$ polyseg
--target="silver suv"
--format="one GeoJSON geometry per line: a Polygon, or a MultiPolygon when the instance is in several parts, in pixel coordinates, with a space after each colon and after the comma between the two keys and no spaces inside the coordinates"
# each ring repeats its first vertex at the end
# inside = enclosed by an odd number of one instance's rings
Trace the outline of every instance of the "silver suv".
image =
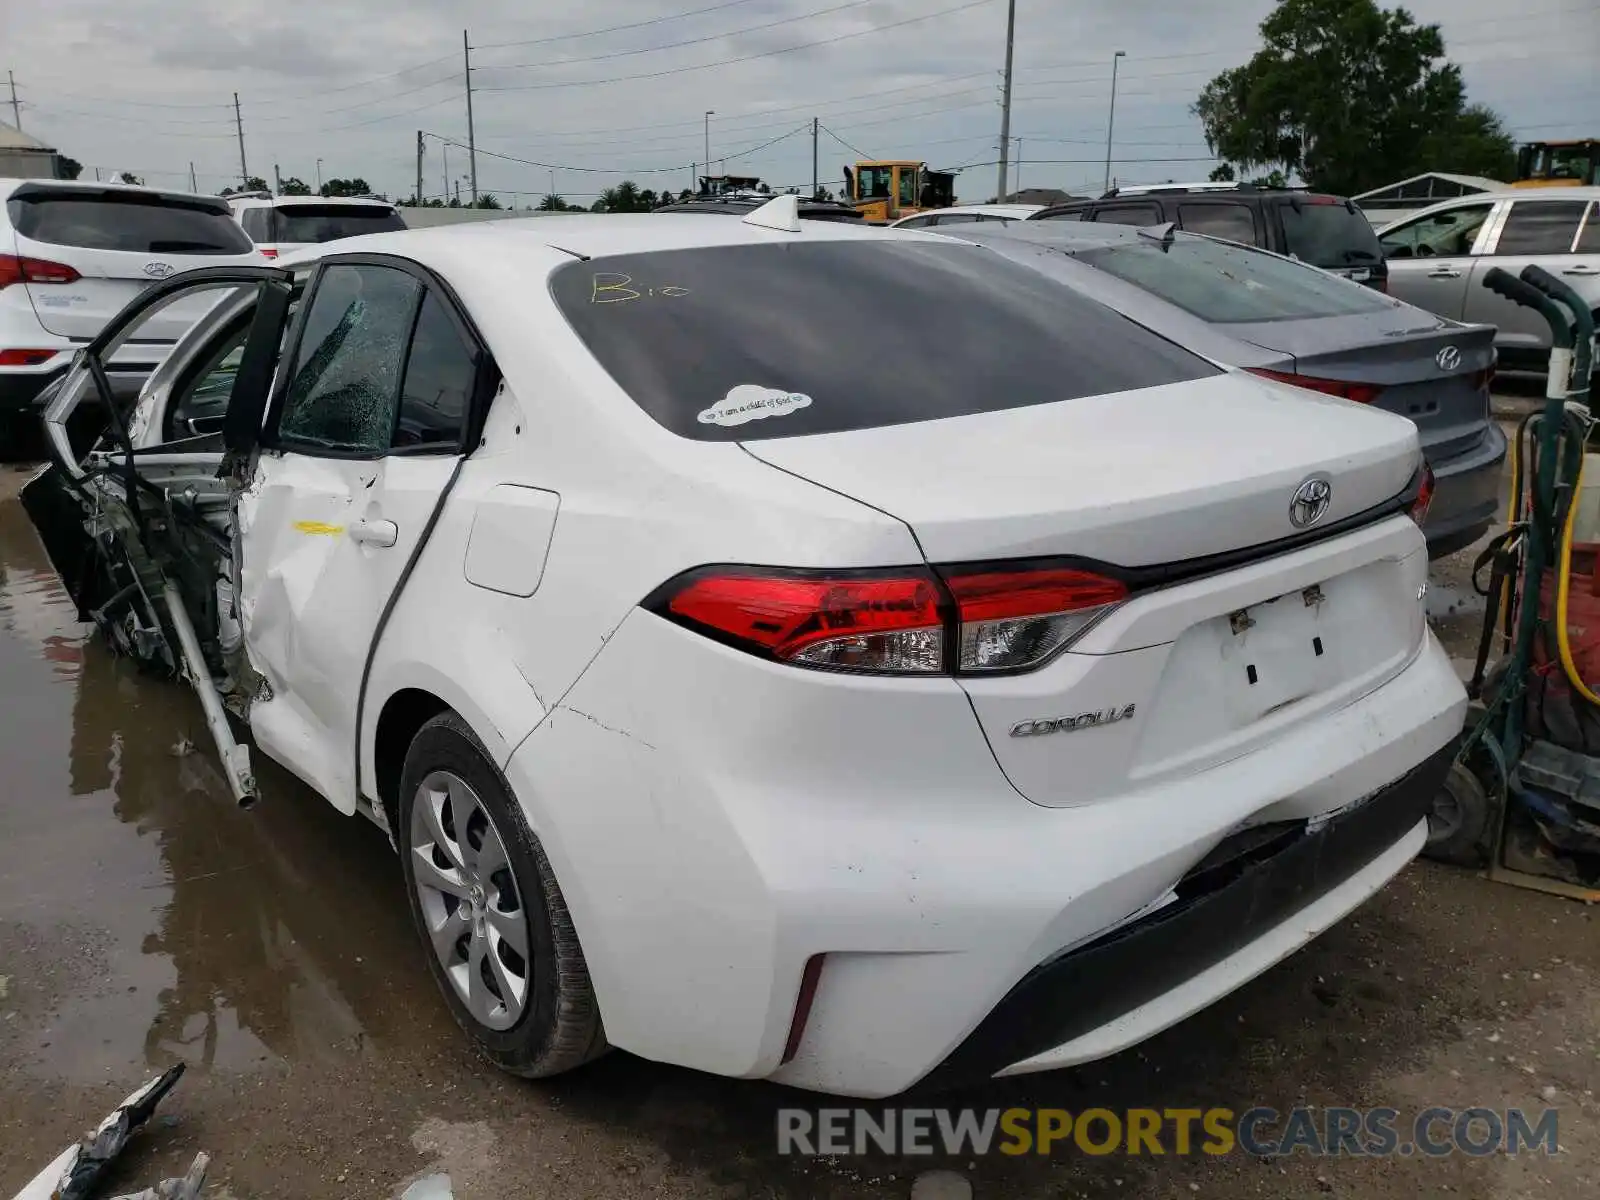
{"type": "Polygon", "coordinates": [[[1514,275],[1535,262],[1577,290],[1596,310],[1600,310],[1600,187],[1542,187],[1463,197],[1443,202],[1381,230],[1380,239],[1389,267],[1389,293],[1410,303],[1455,320],[1496,325],[1499,359],[1502,369],[1545,371],[1550,347],[1549,328],[1534,310],[1523,308],[1482,286],[1483,275],[1498,265],[1514,275]]]}

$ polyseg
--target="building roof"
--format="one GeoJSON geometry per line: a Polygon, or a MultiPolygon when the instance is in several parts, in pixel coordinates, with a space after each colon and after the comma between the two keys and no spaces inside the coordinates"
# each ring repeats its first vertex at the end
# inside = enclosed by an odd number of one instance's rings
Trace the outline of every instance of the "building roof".
{"type": "Polygon", "coordinates": [[[55,149],[9,124],[0,122],[0,150],[19,150],[46,153],[55,153],[55,149]]]}

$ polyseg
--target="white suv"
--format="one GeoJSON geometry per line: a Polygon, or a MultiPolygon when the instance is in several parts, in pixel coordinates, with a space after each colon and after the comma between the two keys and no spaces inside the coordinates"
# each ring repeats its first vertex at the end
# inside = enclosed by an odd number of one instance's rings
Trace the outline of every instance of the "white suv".
{"type": "Polygon", "coordinates": [[[262,254],[272,259],[309,246],[364,234],[401,231],[405,226],[394,205],[379,199],[311,196],[250,196],[234,198],[229,202],[235,217],[262,254]]]}
{"type": "MultiPolygon", "coordinates": [[[[64,372],[75,350],[89,342],[125,305],[153,283],[191,268],[261,262],[261,257],[241,233],[223,199],[120,185],[65,181],[0,179],[0,410],[0,454],[13,447],[20,424],[32,420],[35,397],[64,372]]],[[[115,383],[141,380],[206,308],[179,302],[148,321],[138,341],[122,348],[106,365],[115,383]]]]}

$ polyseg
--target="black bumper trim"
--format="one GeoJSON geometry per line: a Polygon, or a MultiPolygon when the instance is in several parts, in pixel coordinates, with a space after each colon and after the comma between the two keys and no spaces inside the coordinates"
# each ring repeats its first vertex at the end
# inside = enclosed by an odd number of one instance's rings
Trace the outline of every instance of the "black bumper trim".
{"type": "Polygon", "coordinates": [[[1146,917],[1035,968],[1018,982],[956,1050],[917,1086],[935,1090],[986,1080],[1005,1068],[1070,1041],[1158,997],[1233,954],[1341,884],[1391,848],[1428,813],[1451,763],[1455,748],[1450,745],[1359,806],[1337,816],[1311,833],[1303,821],[1237,835],[1209,855],[1177,885],[1179,899],[1146,917]]]}

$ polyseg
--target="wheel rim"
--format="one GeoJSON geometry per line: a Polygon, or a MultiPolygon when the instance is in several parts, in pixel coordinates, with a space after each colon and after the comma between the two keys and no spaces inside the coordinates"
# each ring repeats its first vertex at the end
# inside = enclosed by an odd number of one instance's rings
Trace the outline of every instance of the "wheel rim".
{"type": "Polygon", "coordinates": [[[416,888],[430,946],[455,992],[474,1019],[491,1030],[506,1030],[516,1023],[527,1006],[531,979],[529,920],[499,829],[474,789],[451,771],[436,771],[424,778],[415,796],[410,819],[410,852],[416,888]]]}

